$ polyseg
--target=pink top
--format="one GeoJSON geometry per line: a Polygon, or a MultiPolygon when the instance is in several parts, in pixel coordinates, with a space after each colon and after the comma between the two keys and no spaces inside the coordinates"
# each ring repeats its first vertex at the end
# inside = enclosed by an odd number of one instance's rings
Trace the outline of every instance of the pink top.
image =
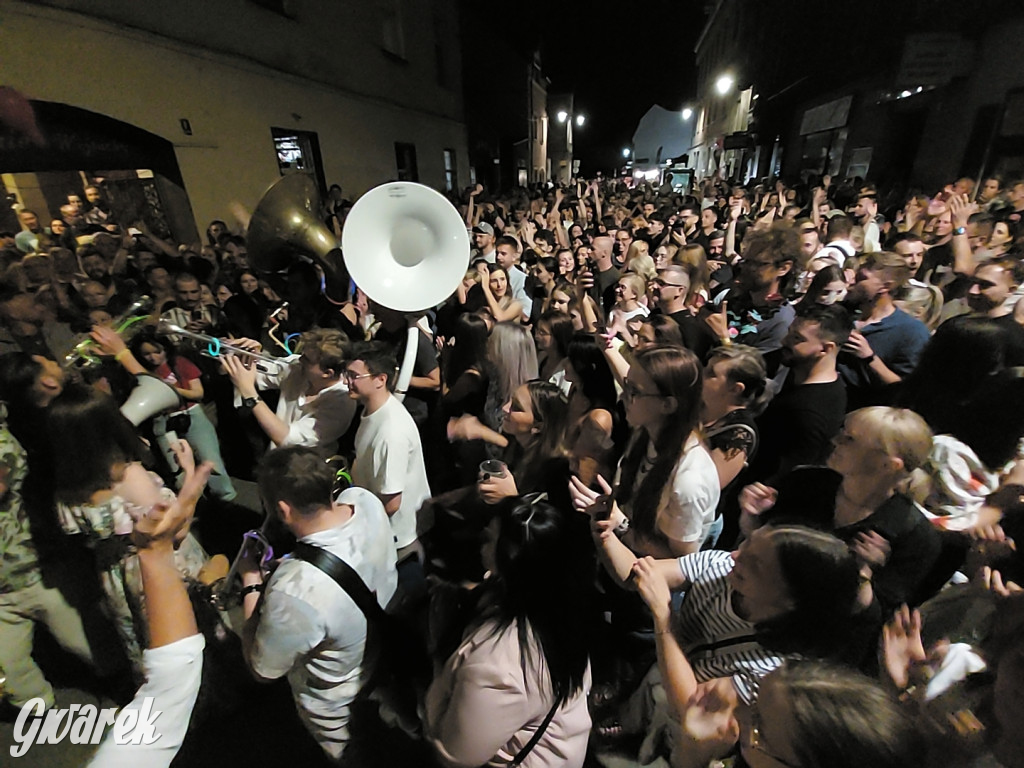
{"type": "MultiPolygon", "coordinates": [[[[533,735],[551,708],[553,697],[542,653],[534,643],[525,675],[521,663],[517,629],[515,622],[503,632],[493,634],[494,624],[489,622],[466,638],[433,682],[426,696],[426,733],[443,764],[451,766],[507,766],[533,735]]],[[[541,739],[522,764],[526,768],[577,768],[583,765],[591,726],[587,703],[591,674],[588,667],[583,689],[558,710],[541,739]]]]}

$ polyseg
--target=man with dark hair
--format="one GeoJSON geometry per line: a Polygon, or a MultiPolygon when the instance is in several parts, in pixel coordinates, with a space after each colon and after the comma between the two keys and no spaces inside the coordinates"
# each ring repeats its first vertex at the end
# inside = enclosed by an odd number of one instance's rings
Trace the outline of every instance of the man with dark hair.
{"type": "MultiPolygon", "coordinates": [[[[350,706],[371,671],[364,669],[367,624],[365,615],[344,589],[317,567],[302,559],[286,556],[265,585],[254,557],[242,559],[243,605],[246,621],[242,634],[243,651],[250,668],[259,679],[272,680],[287,676],[301,720],[327,754],[335,761],[340,758],[349,739],[350,706]]],[[[313,449],[293,446],[272,451],[263,461],[258,474],[260,494],[267,514],[275,517],[304,544],[326,550],[352,567],[384,608],[396,590],[395,555],[390,527],[379,499],[364,489],[351,487],[332,499],[335,473],[313,449]]]]}
{"type": "Polygon", "coordinates": [[[357,399],[364,409],[355,440],[355,460],[352,471],[353,483],[369,490],[380,498],[390,519],[399,562],[410,560],[416,556],[416,513],[420,506],[431,495],[425,468],[420,436],[412,417],[400,401],[392,394],[398,374],[396,359],[387,347],[375,342],[358,345],[353,351],[344,373],[352,399],[357,399]]]}
{"type": "Polygon", "coordinates": [[[218,307],[202,304],[200,281],[193,273],[183,271],[176,274],[173,280],[176,306],[163,314],[161,318],[191,332],[214,336],[224,335],[224,319],[218,307]]]}
{"type": "Polygon", "coordinates": [[[495,246],[496,264],[507,272],[510,291],[514,299],[520,302],[523,308],[523,315],[529,319],[532,311],[532,300],[526,292],[526,275],[518,266],[520,259],[520,243],[513,237],[504,235],[495,239],[495,246]]]}
{"type": "Polygon", "coordinates": [[[892,239],[892,247],[893,251],[904,258],[911,275],[915,275],[923,262],[927,248],[920,236],[913,232],[901,232],[892,239]]]}
{"type": "Polygon", "coordinates": [[[881,250],[880,241],[880,230],[876,220],[878,209],[876,194],[873,189],[862,189],[858,196],[853,212],[854,218],[864,231],[864,252],[873,252],[881,250]]]}
{"type": "Polygon", "coordinates": [[[837,370],[837,356],[853,330],[853,322],[844,307],[812,304],[802,309],[790,326],[782,345],[781,362],[787,371],[781,389],[758,420],[761,444],[751,468],[750,478],[759,481],[769,481],[802,464],[823,464],[829,452],[831,439],[841,430],[846,410],[846,390],[837,370]]]}
{"type": "Polygon", "coordinates": [[[48,230],[43,227],[37,214],[33,211],[26,209],[19,212],[18,217],[23,229],[15,235],[15,242],[19,250],[23,253],[44,252],[52,243],[51,236],[48,230]]]}
{"type": "Polygon", "coordinates": [[[856,321],[857,330],[852,333],[844,349],[839,371],[847,385],[850,410],[870,405],[887,404],[889,386],[899,382],[913,370],[930,335],[926,325],[895,307],[894,298],[911,276],[905,258],[892,252],[880,252],[868,255],[857,273],[855,285],[849,291],[846,304],[860,313],[856,321]]]}
{"type": "Polygon", "coordinates": [[[1024,328],[1014,318],[1014,309],[1020,298],[1018,291],[1024,280],[1024,264],[1014,259],[1003,259],[980,265],[971,280],[967,296],[968,305],[975,315],[986,317],[1006,330],[1005,364],[1009,367],[1024,366],[1024,328]]]}
{"type": "Polygon", "coordinates": [[[549,255],[553,253],[557,243],[557,238],[554,232],[549,229],[539,229],[534,236],[534,244],[541,255],[549,255]]]}
{"type": "Polygon", "coordinates": [[[1002,205],[1001,194],[1003,190],[1003,177],[997,174],[990,174],[984,178],[977,197],[977,202],[984,210],[989,211],[996,209],[1002,205]]]}
{"type": "Polygon", "coordinates": [[[810,269],[814,272],[819,271],[826,266],[833,265],[842,269],[848,260],[855,255],[856,250],[850,239],[853,227],[853,220],[843,214],[837,214],[829,218],[826,227],[826,244],[819,252],[815,254],[810,269]]]}
{"type": "Polygon", "coordinates": [[[800,242],[792,224],[777,222],[770,229],[752,232],[745,240],[743,258],[739,265],[739,275],[731,286],[717,295],[705,318],[722,343],[733,341],[753,346],[766,355],[770,374],[775,372],[783,339],[795,314],[793,306],[787,301],[788,286],[800,261],[800,242]]]}

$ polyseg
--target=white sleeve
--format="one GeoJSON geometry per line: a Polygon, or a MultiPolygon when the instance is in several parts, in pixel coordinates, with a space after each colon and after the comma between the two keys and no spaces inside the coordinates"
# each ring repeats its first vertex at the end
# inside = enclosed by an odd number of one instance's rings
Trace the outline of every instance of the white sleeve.
{"type": "Polygon", "coordinates": [[[121,738],[116,727],[108,728],[107,735],[90,764],[90,768],[162,768],[169,766],[183,743],[201,683],[205,639],[200,633],[169,644],[144,651],[143,662],[146,681],[122,712],[133,710],[138,713],[138,726],[121,738]]]}

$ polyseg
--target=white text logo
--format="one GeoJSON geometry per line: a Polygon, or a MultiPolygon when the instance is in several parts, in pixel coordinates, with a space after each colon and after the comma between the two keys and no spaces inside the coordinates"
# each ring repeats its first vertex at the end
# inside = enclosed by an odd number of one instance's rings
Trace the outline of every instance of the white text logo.
{"type": "Polygon", "coordinates": [[[161,712],[152,710],[153,698],[147,696],[137,708],[133,705],[118,712],[117,708],[99,708],[90,704],[83,705],[73,704],[67,708],[46,710],[45,703],[42,698],[31,699],[22,707],[15,724],[13,736],[17,744],[9,749],[12,757],[22,757],[33,744],[57,744],[67,738],[74,744],[99,744],[107,727],[113,726],[112,738],[116,744],[151,745],[161,737],[155,733],[155,723],[161,712]]]}

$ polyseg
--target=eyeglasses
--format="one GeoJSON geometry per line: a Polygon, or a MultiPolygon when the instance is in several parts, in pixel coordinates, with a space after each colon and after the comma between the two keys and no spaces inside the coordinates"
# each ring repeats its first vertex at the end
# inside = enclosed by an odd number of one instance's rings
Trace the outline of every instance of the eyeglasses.
{"type": "Polygon", "coordinates": [[[623,395],[629,399],[637,399],[647,397],[660,397],[660,394],[656,393],[646,393],[641,390],[632,382],[627,378],[623,380],[623,395]]]}
{"type": "Polygon", "coordinates": [[[750,728],[749,746],[753,749],[763,754],[786,768],[802,768],[799,764],[785,760],[771,751],[761,732],[761,726],[759,713],[756,705],[750,707],[751,730],[750,728]]]}
{"type": "Polygon", "coordinates": [[[343,372],[342,376],[345,381],[350,382],[356,381],[361,379],[373,377],[375,374],[371,373],[357,374],[347,370],[343,372]]]}
{"type": "Polygon", "coordinates": [[[772,261],[744,260],[741,265],[748,265],[753,268],[760,269],[775,267],[781,262],[772,261]]]}
{"type": "Polygon", "coordinates": [[[690,287],[686,284],[681,284],[671,283],[667,282],[660,278],[655,278],[653,282],[659,287],[673,287],[684,288],[688,289],[690,287]]]}

